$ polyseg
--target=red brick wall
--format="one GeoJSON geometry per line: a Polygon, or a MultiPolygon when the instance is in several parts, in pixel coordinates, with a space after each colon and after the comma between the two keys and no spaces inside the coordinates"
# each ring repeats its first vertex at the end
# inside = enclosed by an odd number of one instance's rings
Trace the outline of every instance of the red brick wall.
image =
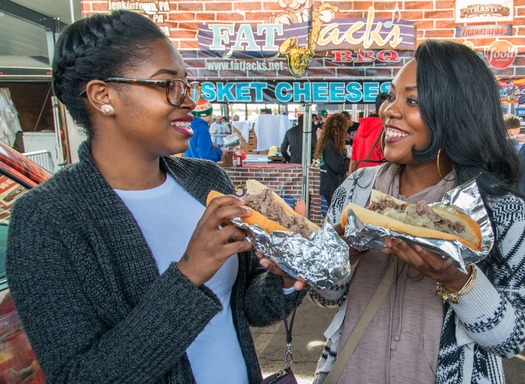
{"type": "MultiPolygon", "coordinates": [[[[199,23],[261,23],[266,18],[282,11],[277,1],[213,0],[191,1],[134,1],[82,0],[82,16],[87,16],[97,12],[107,12],[109,4],[124,3],[154,3],[159,7],[166,5],[170,8],[149,16],[169,31],[170,37],[178,48],[183,51],[188,64],[190,76],[209,80],[231,78],[242,79],[243,75],[237,72],[212,72],[203,70],[203,61],[217,59],[198,51],[196,35],[199,23]],[[159,22],[159,16],[165,19],[159,22]]],[[[459,25],[479,25],[496,23],[471,23],[456,24],[454,19],[455,1],[448,0],[438,1],[395,1],[391,0],[375,1],[353,0],[349,1],[315,1],[314,9],[324,3],[329,3],[340,8],[335,18],[365,18],[370,6],[374,7],[376,18],[391,18],[396,5],[401,13],[401,19],[415,23],[418,44],[429,38],[451,39],[460,42],[468,40],[455,38],[455,27],[459,25]]],[[[497,77],[516,78],[525,77],[525,0],[514,0],[513,21],[501,24],[513,24],[513,35],[501,37],[472,37],[468,39],[474,46],[476,50],[482,52],[496,39],[507,40],[518,48],[518,56],[512,66],[501,70],[493,69],[497,77]]],[[[329,54],[318,54],[305,76],[310,79],[317,78],[343,77],[384,78],[392,77],[402,64],[357,66],[347,65],[334,65],[329,54]]],[[[284,79],[293,78],[286,70],[273,72],[246,72],[243,76],[250,79],[265,77],[284,79]]]]}
{"type": "MultiPolygon", "coordinates": [[[[236,167],[230,167],[224,168],[228,174],[234,185],[238,184],[245,185],[247,179],[254,179],[273,189],[279,194],[292,195],[296,202],[301,200],[302,190],[302,167],[299,165],[290,165],[285,168],[258,168],[236,167]]],[[[321,204],[319,192],[320,182],[319,167],[310,167],[309,172],[309,184],[310,204],[309,219],[318,225],[322,225],[323,219],[321,212],[321,204]]]]}

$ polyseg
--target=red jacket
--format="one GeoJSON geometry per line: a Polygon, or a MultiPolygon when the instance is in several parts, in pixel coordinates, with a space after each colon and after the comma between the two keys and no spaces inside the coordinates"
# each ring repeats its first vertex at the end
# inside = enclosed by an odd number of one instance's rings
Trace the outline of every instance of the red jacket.
{"type": "MultiPolygon", "coordinates": [[[[375,116],[371,116],[360,119],[360,123],[353,140],[351,159],[354,161],[365,160],[382,160],[384,156],[381,150],[379,140],[375,146],[374,144],[381,133],[383,126],[381,119],[375,116]],[[371,151],[372,145],[374,148],[371,151]]],[[[379,162],[360,162],[356,164],[358,168],[368,166],[372,166],[379,165],[379,162]]]]}

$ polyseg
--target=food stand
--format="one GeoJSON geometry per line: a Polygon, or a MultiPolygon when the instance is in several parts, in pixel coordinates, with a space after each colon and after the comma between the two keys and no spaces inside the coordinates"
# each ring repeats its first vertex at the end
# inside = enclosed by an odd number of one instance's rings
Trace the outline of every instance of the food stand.
{"type": "MultiPolygon", "coordinates": [[[[300,200],[304,200],[302,196],[303,174],[302,165],[278,162],[258,163],[243,162],[243,166],[227,166],[223,167],[235,186],[245,186],[247,179],[254,179],[259,181],[275,191],[279,195],[284,196],[288,203],[293,206],[300,200]]],[[[309,213],[309,219],[316,224],[322,225],[324,219],[321,213],[321,198],[319,193],[320,183],[319,167],[313,166],[308,167],[309,179],[308,191],[310,196],[309,213]]]]}

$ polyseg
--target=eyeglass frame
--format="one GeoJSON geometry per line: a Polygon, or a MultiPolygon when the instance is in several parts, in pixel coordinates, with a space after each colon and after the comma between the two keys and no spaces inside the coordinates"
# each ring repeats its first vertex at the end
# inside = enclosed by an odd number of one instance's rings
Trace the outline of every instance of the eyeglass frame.
{"type": "MultiPolygon", "coordinates": [[[[188,95],[193,99],[191,95],[191,89],[192,85],[197,86],[198,92],[199,97],[201,93],[201,86],[200,82],[194,81],[188,84],[187,82],[181,79],[177,78],[166,79],[162,80],[146,79],[129,78],[119,77],[108,77],[101,80],[107,82],[111,82],[127,84],[134,84],[155,86],[164,87],[166,94],[166,101],[171,105],[176,106],[180,106],[185,100],[188,95]],[[184,89],[183,87],[184,93],[181,98],[180,103],[176,104],[170,101],[170,91],[169,89],[170,83],[175,81],[183,83],[184,89]]],[[[84,97],[86,92],[84,89],[80,95],[84,97]]]]}

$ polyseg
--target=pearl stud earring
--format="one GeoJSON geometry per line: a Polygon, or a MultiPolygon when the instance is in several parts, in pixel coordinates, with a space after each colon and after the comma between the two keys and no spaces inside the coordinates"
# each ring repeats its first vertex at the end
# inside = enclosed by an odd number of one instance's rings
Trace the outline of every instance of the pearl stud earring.
{"type": "Polygon", "coordinates": [[[106,116],[113,116],[115,115],[115,111],[112,105],[108,104],[103,104],[101,107],[101,112],[106,116]]]}

